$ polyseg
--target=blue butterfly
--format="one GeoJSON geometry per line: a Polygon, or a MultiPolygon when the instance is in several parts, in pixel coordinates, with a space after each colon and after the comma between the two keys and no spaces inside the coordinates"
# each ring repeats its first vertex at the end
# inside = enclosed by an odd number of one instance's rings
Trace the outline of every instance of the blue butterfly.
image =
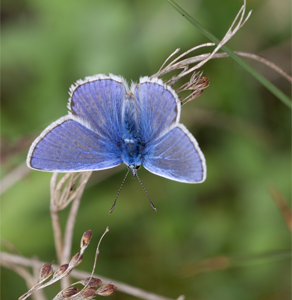
{"type": "MultiPolygon", "coordinates": [[[[176,181],[188,183],[199,183],[204,181],[206,177],[206,165],[204,156],[192,134],[179,121],[181,110],[181,103],[175,91],[157,78],[142,77],[138,84],[132,83],[130,88],[122,77],[113,75],[107,76],[100,74],[77,81],[70,89],[70,96],[68,105],[69,113],[48,126],[32,144],[27,157],[27,166],[36,170],[56,172],[76,172],[109,169],[124,163],[132,172],[133,176],[138,178],[137,171],[142,165],[149,171],[157,175],[176,181]]],[[[151,205],[154,207],[147,193],[151,205]]]]}

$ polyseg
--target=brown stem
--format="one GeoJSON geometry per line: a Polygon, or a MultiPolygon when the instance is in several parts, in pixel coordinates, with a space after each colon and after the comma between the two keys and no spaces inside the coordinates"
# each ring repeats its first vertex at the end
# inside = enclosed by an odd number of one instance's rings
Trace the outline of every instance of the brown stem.
{"type": "MultiPolygon", "coordinates": [[[[174,71],[178,69],[182,69],[189,65],[190,64],[196,63],[204,60],[211,55],[209,54],[211,53],[206,53],[204,54],[203,54],[188,58],[180,61],[174,64],[171,64],[159,72],[151,76],[152,77],[160,77],[170,72],[174,71]]],[[[266,65],[275,71],[282,76],[291,83],[292,83],[292,77],[279,67],[275,64],[268,60],[260,56],[250,53],[234,51],[234,53],[238,55],[239,56],[246,57],[257,61],[266,65]]],[[[212,59],[217,58],[229,57],[230,56],[226,53],[217,53],[213,55],[212,59]]],[[[186,75],[188,71],[182,71],[180,75],[180,77],[182,77],[186,75]]]]}
{"type": "Polygon", "coordinates": [[[0,183],[0,195],[2,195],[2,194],[16,183],[21,180],[26,176],[29,174],[30,170],[27,166],[25,162],[21,164],[14,169],[3,178],[0,183]]]}
{"type": "MultiPolygon", "coordinates": [[[[105,282],[110,282],[117,286],[117,291],[121,292],[140,298],[148,300],[174,300],[169,298],[152,293],[139,288],[134,287],[127,284],[104,277],[97,274],[93,275],[105,282]]],[[[36,266],[40,269],[46,262],[42,262],[16,255],[3,252],[0,252],[0,263],[4,266],[4,262],[8,262],[24,266],[30,266],[28,267],[36,266]]],[[[69,275],[77,279],[82,279],[90,277],[90,273],[79,271],[73,270],[69,275]]],[[[184,300],[183,296],[179,296],[179,300],[184,300]]],[[[56,269],[59,266],[53,265],[53,268],[56,269]]]]}
{"type": "MultiPolygon", "coordinates": [[[[71,206],[66,225],[64,237],[62,256],[61,260],[61,264],[67,263],[70,259],[71,253],[72,243],[74,228],[79,207],[82,195],[87,182],[92,173],[93,172],[84,172],[81,176],[78,188],[78,193],[76,190],[76,196],[71,206]]],[[[61,280],[62,289],[66,288],[69,284],[69,277],[65,277],[65,278],[61,280]]]]}
{"type": "Polygon", "coordinates": [[[55,190],[57,182],[58,174],[57,172],[54,172],[51,179],[50,186],[50,192],[51,196],[50,203],[50,211],[51,215],[52,223],[54,238],[55,245],[57,258],[58,259],[58,263],[61,264],[62,260],[63,247],[62,234],[59,217],[58,212],[58,208],[55,203],[55,190]]]}

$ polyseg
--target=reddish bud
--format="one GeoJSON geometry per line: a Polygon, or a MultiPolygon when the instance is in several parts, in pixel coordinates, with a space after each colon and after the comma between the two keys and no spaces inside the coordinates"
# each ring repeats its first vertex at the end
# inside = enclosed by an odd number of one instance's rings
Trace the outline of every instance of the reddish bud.
{"type": "Polygon", "coordinates": [[[87,247],[90,242],[92,236],[92,232],[93,231],[90,230],[86,231],[83,235],[81,239],[81,243],[80,245],[81,249],[84,249],[82,248],[87,247]]]}
{"type": "Polygon", "coordinates": [[[102,296],[110,296],[115,291],[117,287],[115,285],[111,284],[105,284],[107,285],[102,285],[101,287],[97,289],[95,293],[102,296]]]}
{"type": "Polygon", "coordinates": [[[193,100],[197,98],[202,94],[204,90],[199,90],[194,93],[189,101],[193,100]]]}
{"type": "Polygon", "coordinates": [[[48,263],[46,264],[41,268],[40,272],[40,276],[39,276],[41,280],[45,279],[52,275],[53,271],[51,264],[52,263],[48,263]]]}
{"type": "Polygon", "coordinates": [[[79,282],[81,284],[85,286],[88,284],[88,287],[99,287],[97,286],[101,285],[102,281],[100,279],[93,277],[91,278],[89,277],[79,282]]]}
{"type": "Polygon", "coordinates": [[[62,296],[66,297],[64,298],[68,298],[72,296],[73,296],[79,292],[78,288],[74,287],[70,287],[68,288],[62,292],[62,296]]]}
{"type": "Polygon", "coordinates": [[[84,289],[81,291],[81,295],[82,299],[86,300],[88,299],[92,299],[94,297],[95,293],[95,288],[85,288],[87,289],[84,289]]]}
{"type": "Polygon", "coordinates": [[[207,77],[204,77],[200,78],[196,84],[197,86],[198,84],[199,88],[203,89],[209,86],[209,78],[207,77]]]}
{"type": "MultiPolygon", "coordinates": [[[[65,273],[69,266],[69,264],[64,264],[58,268],[55,272],[53,276],[53,280],[54,279],[58,277],[61,276],[65,273]]],[[[65,277],[69,275],[69,271],[68,273],[65,277]]]]}
{"type": "Polygon", "coordinates": [[[75,254],[71,259],[69,263],[69,265],[70,269],[75,267],[79,265],[82,262],[83,256],[82,254],[81,257],[79,252],[75,254]]]}

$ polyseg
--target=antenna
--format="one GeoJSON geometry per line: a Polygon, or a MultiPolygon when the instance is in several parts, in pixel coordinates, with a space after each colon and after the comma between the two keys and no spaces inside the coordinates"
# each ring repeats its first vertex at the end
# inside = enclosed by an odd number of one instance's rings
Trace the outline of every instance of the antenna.
{"type": "Polygon", "coordinates": [[[117,194],[111,209],[109,212],[110,215],[113,211],[118,197],[123,185],[130,170],[129,168],[122,182],[117,194]]]}
{"type": "Polygon", "coordinates": [[[155,212],[157,211],[157,210],[151,200],[151,199],[143,185],[137,173],[138,172],[135,172],[135,176],[136,176],[139,182],[147,196],[152,207],[155,212]]]}

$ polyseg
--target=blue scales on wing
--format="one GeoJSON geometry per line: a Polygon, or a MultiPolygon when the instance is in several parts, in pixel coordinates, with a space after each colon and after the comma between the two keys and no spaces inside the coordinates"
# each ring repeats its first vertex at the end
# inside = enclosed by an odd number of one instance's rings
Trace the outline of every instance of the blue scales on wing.
{"type": "Polygon", "coordinates": [[[71,172],[96,170],[100,170],[114,167],[122,163],[116,144],[110,142],[106,139],[98,135],[80,123],[66,116],[53,123],[43,135],[33,144],[28,157],[28,163],[31,168],[46,171],[71,172]]]}
{"type": "Polygon", "coordinates": [[[155,138],[157,138],[168,131],[171,126],[178,122],[180,111],[180,104],[178,98],[173,96],[172,91],[166,88],[162,81],[157,79],[151,80],[147,77],[141,79],[134,92],[134,94],[140,106],[139,124],[141,136],[141,139],[146,143],[155,138]]]}
{"type": "Polygon", "coordinates": [[[171,88],[163,84],[162,80],[142,78],[135,91],[135,96],[141,107],[140,128],[142,140],[145,144],[143,166],[149,171],[157,175],[176,181],[190,183],[198,183],[204,181],[206,177],[206,170],[205,159],[195,139],[189,131],[179,121],[181,105],[177,95],[171,88]]]}
{"type": "Polygon", "coordinates": [[[28,166],[32,168],[47,171],[70,172],[79,171],[100,170],[114,167],[122,163],[121,153],[118,147],[121,138],[122,110],[122,104],[128,88],[126,84],[121,77],[113,76],[98,75],[86,78],[84,81],[78,81],[76,85],[71,87],[71,96],[69,100],[69,104],[70,114],[58,120],[45,129],[32,145],[28,153],[27,162],[28,166]]]}
{"type": "Polygon", "coordinates": [[[122,111],[122,106],[123,100],[126,94],[126,90],[125,85],[120,78],[114,77],[115,78],[102,76],[100,80],[96,75],[97,79],[93,80],[91,76],[87,83],[86,80],[76,87],[73,86],[72,93],[69,103],[69,107],[73,115],[76,115],[89,124],[92,129],[101,135],[108,137],[116,142],[121,137],[122,111]]]}
{"type": "Polygon", "coordinates": [[[157,175],[176,181],[188,183],[197,183],[205,180],[205,160],[195,140],[188,131],[181,123],[161,137],[152,141],[148,146],[148,153],[143,164],[144,167],[149,171],[157,175]]]}

